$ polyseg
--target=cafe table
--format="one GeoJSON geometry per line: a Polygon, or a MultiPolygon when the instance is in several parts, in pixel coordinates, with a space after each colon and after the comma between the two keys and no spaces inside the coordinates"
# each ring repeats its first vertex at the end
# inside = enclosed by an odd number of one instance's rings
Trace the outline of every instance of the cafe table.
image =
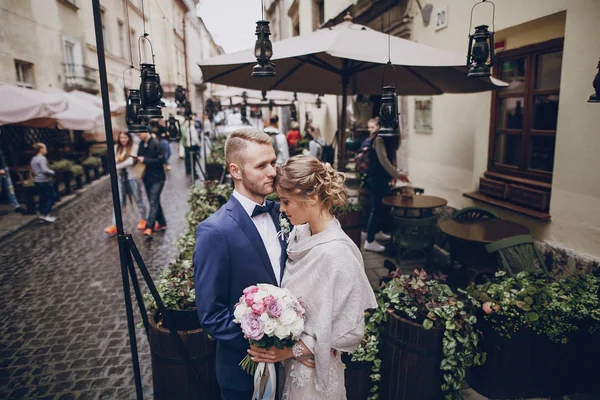
{"type": "Polygon", "coordinates": [[[439,223],[439,228],[449,239],[452,262],[451,273],[456,273],[455,269],[462,269],[466,275],[459,286],[463,286],[474,281],[479,276],[483,274],[492,275],[498,270],[498,265],[496,255],[487,253],[484,245],[500,240],[519,235],[525,235],[530,233],[528,228],[518,223],[502,219],[490,219],[477,221],[459,220],[449,220],[439,223]]]}
{"type": "Polygon", "coordinates": [[[410,197],[398,194],[382,198],[382,204],[392,207],[396,216],[407,217],[414,217],[421,218],[431,216],[434,209],[447,205],[447,200],[439,197],[426,195],[415,195],[410,197]]]}

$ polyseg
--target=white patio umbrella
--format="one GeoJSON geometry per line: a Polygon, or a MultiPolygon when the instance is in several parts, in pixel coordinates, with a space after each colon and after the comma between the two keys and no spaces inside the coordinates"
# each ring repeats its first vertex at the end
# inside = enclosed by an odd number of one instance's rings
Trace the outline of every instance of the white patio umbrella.
{"type": "Polygon", "coordinates": [[[103,109],[85,99],[83,99],[79,96],[54,88],[46,88],[41,91],[48,93],[58,94],[67,102],[67,106],[66,110],[51,115],[49,118],[55,121],[56,125],[59,129],[81,130],[94,130],[104,126],[103,109]]]}
{"type": "MultiPolygon", "coordinates": [[[[263,97],[261,91],[236,87],[229,87],[213,92],[212,96],[224,98],[231,98],[242,97],[245,91],[249,101],[254,100],[262,101],[263,97]]],[[[279,101],[288,104],[294,101],[294,93],[290,92],[273,90],[266,92],[267,104],[269,100],[279,101]]],[[[298,101],[306,103],[315,103],[317,96],[316,94],[302,93],[296,93],[296,97],[298,101]]]]}
{"type": "Polygon", "coordinates": [[[48,93],[16,86],[0,84],[0,125],[22,123],[29,121],[47,117],[55,113],[63,111],[67,108],[67,100],[55,93],[48,93]]]}
{"type": "MultiPolygon", "coordinates": [[[[309,34],[273,42],[273,60],[277,76],[270,78],[251,78],[252,66],[256,64],[253,48],[204,60],[199,63],[205,81],[257,90],[276,90],[309,92],[342,95],[341,120],[338,157],[341,161],[346,150],[344,141],[347,94],[380,94],[383,84],[396,83],[398,95],[438,95],[444,93],[470,93],[490,90],[507,84],[492,78],[467,78],[465,57],[397,37],[392,37],[362,25],[346,21],[331,28],[320,29],[309,34]],[[388,45],[390,50],[389,57],[394,68],[387,68],[384,83],[383,75],[388,59],[388,45]]],[[[343,162],[338,166],[343,169],[343,162]]]]}
{"type": "MultiPolygon", "coordinates": [[[[74,91],[67,92],[72,96],[87,102],[93,104],[102,109],[102,97],[85,92],[77,90],[72,90],[74,91]]],[[[111,100],[110,109],[112,115],[117,114],[124,110],[126,106],[126,102],[124,101],[116,102],[111,100]]]]}

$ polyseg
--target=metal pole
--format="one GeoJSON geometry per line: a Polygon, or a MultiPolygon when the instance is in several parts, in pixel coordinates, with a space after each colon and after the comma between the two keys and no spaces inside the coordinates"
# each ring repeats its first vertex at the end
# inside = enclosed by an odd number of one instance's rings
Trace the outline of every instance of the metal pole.
{"type": "Polygon", "coordinates": [[[347,88],[349,79],[346,68],[347,60],[343,58],[342,63],[342,101],[341,120],[339,125],[340,129],[338,136],[338,171],[342,172],[345,171],[345,134],[347,114],[347,88]]]}
{"type": "Polygon", "coordinates": [[[123,289],[126,311],[135,382],[137,399],[142,400],[143,396],[135,330],[128,272],[127,269],[127,254],[129,250],[126,244],[123,229],[122,217],[118,189],[115,153],[113,140],[107,77],[102,27],[101,12],[99,0],[92,0],[98,62],[103,109],[108,161],[116,226],[117,230],[123,289]]]}

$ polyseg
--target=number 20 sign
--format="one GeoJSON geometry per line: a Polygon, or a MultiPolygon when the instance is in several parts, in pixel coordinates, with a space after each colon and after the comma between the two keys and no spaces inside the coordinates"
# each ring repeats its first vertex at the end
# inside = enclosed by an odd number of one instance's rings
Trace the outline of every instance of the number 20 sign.
{"type": "Polygon", "coordinates": [[[448,25],[448,6],[444,6],[444,7],[437,8],[434,10],[435,26],[435,30],[437,31],[447,27],[448,25]]]}

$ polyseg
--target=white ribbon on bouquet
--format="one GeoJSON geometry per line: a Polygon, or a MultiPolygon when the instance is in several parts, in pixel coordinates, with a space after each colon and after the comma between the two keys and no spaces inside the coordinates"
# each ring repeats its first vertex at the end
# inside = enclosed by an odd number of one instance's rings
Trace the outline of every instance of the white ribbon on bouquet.
{"type": "Polygon", "coordinates": [[[264,363],[262,362],[257,365],[254,376],[254,391],[252,399],[255,400],[274,400],[276,393],[276,372],[274,363],[264,363]]]}

